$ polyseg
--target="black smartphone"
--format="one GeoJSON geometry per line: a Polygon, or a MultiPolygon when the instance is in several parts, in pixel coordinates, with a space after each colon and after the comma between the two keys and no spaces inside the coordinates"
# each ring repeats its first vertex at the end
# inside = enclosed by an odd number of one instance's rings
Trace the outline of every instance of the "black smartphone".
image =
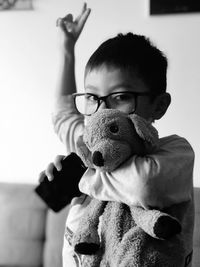
{"type": "Polygon", "coordinates": [[[45,175],[39,185],[35,189],[35,191],[43,200],[53,211],[58,212],[68,204],[70,203],[73,197],[82,195],[80,191],[79,192],[78,184],[82,176],[87,169],[78,155],[74,153],[71,153],[63,159],[62,168],[61,172],[56,170],[56,168],[53,172],[54,178],[51,182],[45,175]]]}

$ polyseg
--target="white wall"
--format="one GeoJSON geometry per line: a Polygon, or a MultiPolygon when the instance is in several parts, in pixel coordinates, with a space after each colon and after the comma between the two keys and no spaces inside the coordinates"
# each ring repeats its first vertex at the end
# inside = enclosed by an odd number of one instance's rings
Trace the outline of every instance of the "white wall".
{"type": "MultiPolygon", "coordinates": [[[[8,11],[0,13],[0,112],[1,116],[0,131],[0,181],[37,182],[38,174],[57,154],[66,152],[53,131],[51,120],[51,114],[54,92],[58,78],[59,62],[58,29],[54,26],[57,18],[71,12],[77,15],[82,6],[82,0],[33,0],[34,11],[8,11]]],[[[152,17],[148,15],[148,0],[88,0],[88,4],[93,10],[76,48],[77,58],[77,83],[80,90],[83,85],[83,69],[87,60],[96,47],[107,38],[121,32],[131,31],[149,36],[167,55],[169,59],[168,89],[172,96],[172,103],[167,114],[161,121],[156,123],[161,136],[176,133],[187,138],[192,145],[196,153],[196,162],[194,174],[194,184],[200,187],[200,171],[198,165],[200,158],[199,144],[200,128],[199,124],[200,108],[200,95],[199,91],[200,77],[200,35],[198,31],[200,24],[200,13],[187,15],[172,15],[152,17]]]]}

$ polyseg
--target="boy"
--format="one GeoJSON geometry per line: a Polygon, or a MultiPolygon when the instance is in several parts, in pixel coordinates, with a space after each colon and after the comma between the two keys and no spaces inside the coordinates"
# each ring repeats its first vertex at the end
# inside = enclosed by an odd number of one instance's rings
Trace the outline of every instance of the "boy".
{"type": "MultiPolygon", "coordinates": [[[[171,101],[170,96],[166,91],[166,82],[167,60],[165,56],[143,36],[136,35],[129,33],[125,35],[119,35],[104,42],[93,54],[86,65],[84,82],[85,88],[85,94],[79,94],[72,96],[76,91],[74,71],[74,46],[90,13],[85,3],[81,14],[74,20],[70,13],[64,18],[57,21],[64,34],[64,60],[60,86],[57,91],[55,112],[53,118],[55,130],[67,149],[67,153],[76,152],[76,147],[80,141],[83,133],[84,119],[87,124],[87,116],[102,108],[116,108],[127,113],[135,113],[152,122],[161,118],[165,113],[171,101]],[[88,109],[88,102],[92,108],[88,109]]],[[[129,205],[139,205],[148,209],[152,208],[165,209],[184,202],[188,204],[191,210],[187,210],[178,218],[182,225],[182,234],[185,241],[185,266],[191,266],[193,223],[193,183],[192,178],[194,155],[192,148],[186,140],[176,135],[160,138],[160,149],[156,154],[141,158],[133,157],[112,173],[95,173],[94,169],[89,169],[84,175],[79,185],[81,191],[86,194],[72,200],[71,209],[67,218],[63,252],[63,266],[81,266],[82,259],[74,253],[70,245],[71,239],[85,208],[90,201],[90,196],[102,200],[122,202],[129,205]]],[[[62,156],[58,156],[55,161],[47,167],[46,174],[51,180],[54,167],[61,171],[62,165],[62,156]]]]}

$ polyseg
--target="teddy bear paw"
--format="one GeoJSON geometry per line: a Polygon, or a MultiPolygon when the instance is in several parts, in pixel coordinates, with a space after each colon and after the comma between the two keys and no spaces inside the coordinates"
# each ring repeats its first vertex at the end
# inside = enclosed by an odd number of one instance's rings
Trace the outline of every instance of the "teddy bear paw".
{"type": "Polygon", "coordinates": [[[74,246],[74,250],[78,253],[85,255],[92,255],[96,253],[100,248],[100,244],[93,243],[89,243],[84,242],[80,243],[79,243],[74,246]]]}
{"type": "Polygon", "coordinates": [[[156,223],[154,227],[154,232],[157,238],[162,239],[168,239],[177,234],[181,232],[181,226],[178,220],[170,216],[166,215],[159,217],[157,222],[156,223]]]}

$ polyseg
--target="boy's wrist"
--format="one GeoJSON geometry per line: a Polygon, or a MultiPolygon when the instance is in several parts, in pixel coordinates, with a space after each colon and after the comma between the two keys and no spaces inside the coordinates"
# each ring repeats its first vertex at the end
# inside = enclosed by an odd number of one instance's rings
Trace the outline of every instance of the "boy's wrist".
{"type": "Polygon", "coordinates": [[[74,47],[66,48],[65,46],[63,49],[63,55],[65,59],[70,60],[74,60],[75,56],[75,52],[74,49],[75,51],[74,47]]]}
{"type": "Polygon", "coordinates": [[[74,56],[75,48],[75,42],[70,40],[69,42],[69,40],[65,40],[64,44],[64,48],[62,49],[64,49],[64,53],[69,57],[74,56]]]}

